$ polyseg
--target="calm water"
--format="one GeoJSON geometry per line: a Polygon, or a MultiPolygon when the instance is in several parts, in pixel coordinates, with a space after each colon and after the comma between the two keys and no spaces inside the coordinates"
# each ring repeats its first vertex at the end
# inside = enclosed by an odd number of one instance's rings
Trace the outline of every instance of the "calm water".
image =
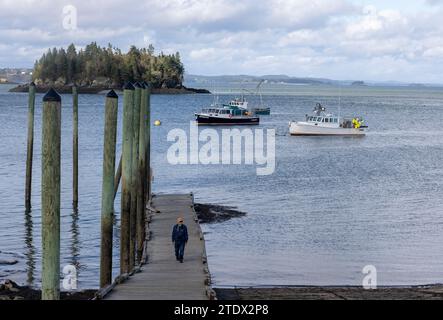
{"type": "MultiPolygon", "coordinates": [[[[340,89],[329,87],[273,86],[263,98],[272,108],[272,116],[262,118],[261,128],[275,128],[277,132],[276,142],[277,166],[274,175],[258,177],[254,166],[174,166],[167,164],[166,153],[171,143],[166,140],[167,132],[175,127],[188,130],[194,112],[212,101],[211,95],[152,96],[153,119],[162,120],[162,126],[153,128],[153,164],[155,179],[153,187],[155,193],[194,192],[197,201],[235,206],[248,213],[246,217],[203,227],[206,234],[209,265],[216,286],[245,285],[361,285],[362,268],[368,264],[377,266],[379,285],[421,284],[442,282],[443,276],[443,196],[443,89],[379,88],[342,88],[341,113],[350,115],[357,114],[364,116],[371,130],[365,138],[300,138],[287,136],[287,124],[290,119],[301,119],[319,101],[335,113],[338,109],[340,89]]],[[[0,266],[0,279],[9,278],[24,283],[39,284],[41,257],[40,169],[41,153],[41,95],[37,96],[32,212],[29,216],[24,213],[24,184],[25,176],[27,95],[6,93],[8,86],[0,86],[0,259],[17,259],[19,263],[13,266],[0,266]]],[[[79,287],[94,288],[98,286],[103,125],[103,96],[87,95],[80,96],[80,200],[78,213],[72,210],[72,119],[71,96],[63,95],[62,176],[62,264],[75,263],[79,268],[79,287]]],[[[219,99],[226,101],[233,97],[228,85],[219,99]]],[[[118,153],[121,149],[121,130],[118,139],[118,153]]],[[[118,259],[116,255],[114,272],[118,272],[118,259]]],[[[117,212],[120,207],[118,195],[115,205],[117,212]]],[[[116,236],[115,241],[117,254],[119,240],[116,236]]],[[[119,232],[117,220],[115,234],[119,232]]]]}

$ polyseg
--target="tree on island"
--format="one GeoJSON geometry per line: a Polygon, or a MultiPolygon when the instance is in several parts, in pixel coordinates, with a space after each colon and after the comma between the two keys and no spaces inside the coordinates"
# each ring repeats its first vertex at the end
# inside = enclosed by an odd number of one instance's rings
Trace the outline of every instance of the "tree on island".
{"type": "Polygon", "coordinates": [[[121,87],[126,81],[149,81],[154,88],[159,88],[163,87],[170,88],[182,87],[184,72],[184,67],[180,59],[179,53],[166,55],[162,52],[156,56],[154,52],[154,48],[151,44],[148,48],[138,48],[132,45],[128,52],[124,53],[110,44],[106,47],[101,47],[95,41],[79,51],[72,43],[67,49],[61,48],[49,49],[40,59],[35,62],[33,79],[36,84],[62,86],[74,83],[81,86],[102,85],[106,86],[121,87]]]}

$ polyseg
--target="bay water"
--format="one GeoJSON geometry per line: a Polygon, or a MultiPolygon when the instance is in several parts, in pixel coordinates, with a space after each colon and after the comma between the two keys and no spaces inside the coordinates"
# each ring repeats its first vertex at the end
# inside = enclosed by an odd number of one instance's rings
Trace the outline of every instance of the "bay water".
{"type": "MultiPolygon", "coordinates": [[[[362,285],[362,269],[369,264],[377,267],[378,285],[404,285],[438,283],[443,281],[443,136],[443,88],[298,86],[276,85],[265,86],[263,100],[272,110],[271,116],[262,116],[259,129],[276,129],[276,169],[272,175],[258,176],[254,165],[170,165],[166,154],[173,143],[166,140],[171,129],[184,129],[187,133],[195,112],[213,103],[213,95],[152,95],[152,121],[161,120],[162,126],[152,127],[152,165],[154,172],[153,193],[194,193],[196,202],[233,206],[248,214],[244,217],[204,226],[209,266],[215,287],[246,286],[310,285],[362,285]],[[363,116],[370,129],[365,138],[320,137],[292,137],[288,135],[288,121],[302,120],[319,101],[331,112],[363,116]]],[[[41,151],[41,93],[36,98],[34,161],[32,191],[32,213],[25,214],[24,201],[27,116],[27,94],[8,93],[9,85],[0,85],[0,260],[18,260],[16,265],[0,265],[0,279],[11,279],[20,283],[39,286],[41,265],[41,207],[40,203],[41,151]]],[[[72,209],[72,96],[62,95],[62,136],[61,255],[62,265],[73,264],[78,267],[79,289],[98,288],[99,277],[100,221],[104,112],[104,95],[81,95],[79,101],[79,211],[72,209]]],[[[116,215],[114,257],[114,277],[118,272],[120,194],[115,201],[116,215]]],[[[235,85],[227,84],[218,88],[220,101],[227,102],[241,93],[235,85]]],[[[118,155],[121,151],[122,96],[119,110],[118,155]]],[[[247,99],[253,104],[258,103],[258,97],[252,96],[247,99]]]]}

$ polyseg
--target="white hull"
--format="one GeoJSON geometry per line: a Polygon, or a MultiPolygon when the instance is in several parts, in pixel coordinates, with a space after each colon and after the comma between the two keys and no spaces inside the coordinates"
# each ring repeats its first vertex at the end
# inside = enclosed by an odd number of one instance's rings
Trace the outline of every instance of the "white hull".
{"type": "Polygon", "coordinates": [[[365,132],[361,129],[351,128],[346,128],[331,126],[313,125],[315,124],[307,123],[291,122],[289,125],[289,131],[291,135],[298,136],[364,136],[365,132]]]}

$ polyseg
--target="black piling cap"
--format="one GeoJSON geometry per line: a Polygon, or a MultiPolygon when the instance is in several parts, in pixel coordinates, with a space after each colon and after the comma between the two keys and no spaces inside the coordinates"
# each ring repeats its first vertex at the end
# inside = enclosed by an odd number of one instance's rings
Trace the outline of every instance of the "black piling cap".
{"type": "Polygon", "coordinates": [[[135,90],[135,88],[134,86],[131,82],[127,82],[124,87],[123,89],[126,90],[135,90]]]}
{"type": "Polygon", "coordinates": [[[138,82],[137,82],[133,85],[137,88],[142,88],[142,85],[138,82]]]}
{"type": "Polygon", "coordinates": [[[110,90],[106,96],[108,98],[113,98],[118,99],[118,96],[114,90],[112,88],[111,92],[110,90]]]}
{"type": "Polygon", "coordinates": [[[43,98],[43,102],[61,102],[61,98],[59,94],[52,88],[50,88],[50,89],[45,95],[43,98]]]}
{"type": "Polygon", "coordinates": [[[34,87],[35,87],[35,83],[33,82],[32,82],[28,85],[34,87]]]}

